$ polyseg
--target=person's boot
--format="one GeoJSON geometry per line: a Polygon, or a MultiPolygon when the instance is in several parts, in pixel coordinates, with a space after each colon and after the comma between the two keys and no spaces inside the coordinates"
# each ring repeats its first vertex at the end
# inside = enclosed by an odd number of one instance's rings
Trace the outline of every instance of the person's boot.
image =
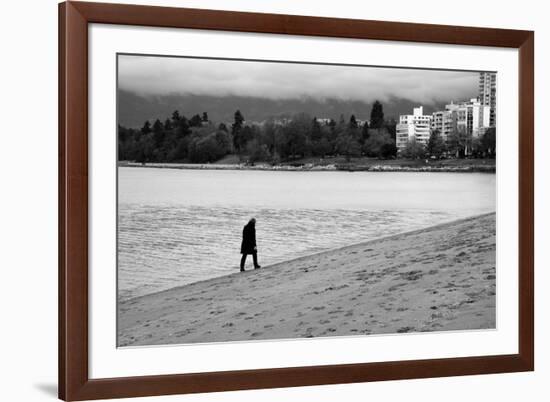
{"type": "Polygon", "coordinates": [[[255,266],[254,270],[255,269],[260,269],[261,267],[262,266],[259,265],[255,266]]]}

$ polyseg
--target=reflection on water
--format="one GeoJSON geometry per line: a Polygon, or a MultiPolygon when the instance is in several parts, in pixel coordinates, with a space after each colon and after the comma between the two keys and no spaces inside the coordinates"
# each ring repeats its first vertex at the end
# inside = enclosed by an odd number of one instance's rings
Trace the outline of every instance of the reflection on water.
{"type": "MultiPolygon", "coordinates": [[[[435,224],[466,216],[495,210],[495,176],[486,174],[331,172],[281,172],[190,170],[119,168],[118,249],[118,276],[119,298],[126,299],[238,271],[242,227],[253,215],[257,220],[257,235],[260,264],[267,265],[329,249],[435,224]]],[[[252,268],[250,260],[246,269],[252,268]]]]}

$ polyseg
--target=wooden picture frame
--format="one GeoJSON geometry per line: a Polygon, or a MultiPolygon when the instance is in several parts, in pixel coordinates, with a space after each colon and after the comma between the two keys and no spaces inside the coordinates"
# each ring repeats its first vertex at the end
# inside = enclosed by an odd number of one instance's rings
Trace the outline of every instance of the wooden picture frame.
{"type": "Polygon", "coordinates": [[[534,59],[534,32],[527,31],[312,17],[143,6],[73,2],[59,4],[59,397],[64,400],[81,400],[284,387],[510,372],[534,370],[534,59]],[[120,378],[90,379],[88,371],[89,354],[88,345],[88,127],[88,27],[91,23],[198,29],[397,41],[519,48],[519,237],[519,335],[519,354],[387,362],[182,374],[120,378]]]}

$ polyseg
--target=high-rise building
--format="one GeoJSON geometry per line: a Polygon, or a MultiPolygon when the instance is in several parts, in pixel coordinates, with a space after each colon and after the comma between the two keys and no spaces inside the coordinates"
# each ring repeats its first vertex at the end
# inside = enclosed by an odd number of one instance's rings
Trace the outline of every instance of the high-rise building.
{"type": "Polygon", "coordinates": [[[399,150],[403,150],[409,141],[414,140],[426,144],[429,140],[432,117],[431,115],[423,115],[423,107],[421,106],[413,109],[413,115],[400,115],[398,124],[396,126],[396,146],[399,150]]]}
{"type": "Polygon", "coordinates": [[[450,110],[448,106],[455,106],[452,104],[446,106],[446,110],[434,112],[431,125],[432,130],[438,130],[443,140],[447,141],[450,136],[456,129],[456,120],[457,122],[456,110],[450,110]]]}
{"type": "Polygon", "coordinates": [[[481,104],[490,107],[490,114],[489,127],[496,127],[496,73],[492,72],[480,72],[479,81],[479,100],[481,104]]]}
{"type": "Polygon", "coordinates": [[[490,106],[482,104],[476,97],[467,101],[456,103],[447,104],[444,111],[438,111],[433,113],[433,117],[431,125],[431,130],[438,130],[444,140],[448,140],[449,136],[455,131],[462,132],[474,138],[480,137],[490,125],[490,106]]]}
{"type": "Polygon", "coordinates": [[[469,101],[459,103],[456,107],[456,126],[458,131],[461,131],[475,138],[479,137],[484,134],[486,128],[490,127],[490,106],[482,104],[477,98],[474,98],[469,101]]]}

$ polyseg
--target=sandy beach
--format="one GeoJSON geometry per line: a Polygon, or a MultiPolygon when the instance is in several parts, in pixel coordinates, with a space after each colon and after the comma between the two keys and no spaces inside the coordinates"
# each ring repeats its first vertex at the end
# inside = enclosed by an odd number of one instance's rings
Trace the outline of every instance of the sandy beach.
{"type": "Polygon", "coordinates": [[[495,248],[495,213],[483,215],[345,247],[249,271],[208,280],[129,300],[119,303],[118,346],[154,345],[291,338],[496,328],[495,294],[495,248]]]}

